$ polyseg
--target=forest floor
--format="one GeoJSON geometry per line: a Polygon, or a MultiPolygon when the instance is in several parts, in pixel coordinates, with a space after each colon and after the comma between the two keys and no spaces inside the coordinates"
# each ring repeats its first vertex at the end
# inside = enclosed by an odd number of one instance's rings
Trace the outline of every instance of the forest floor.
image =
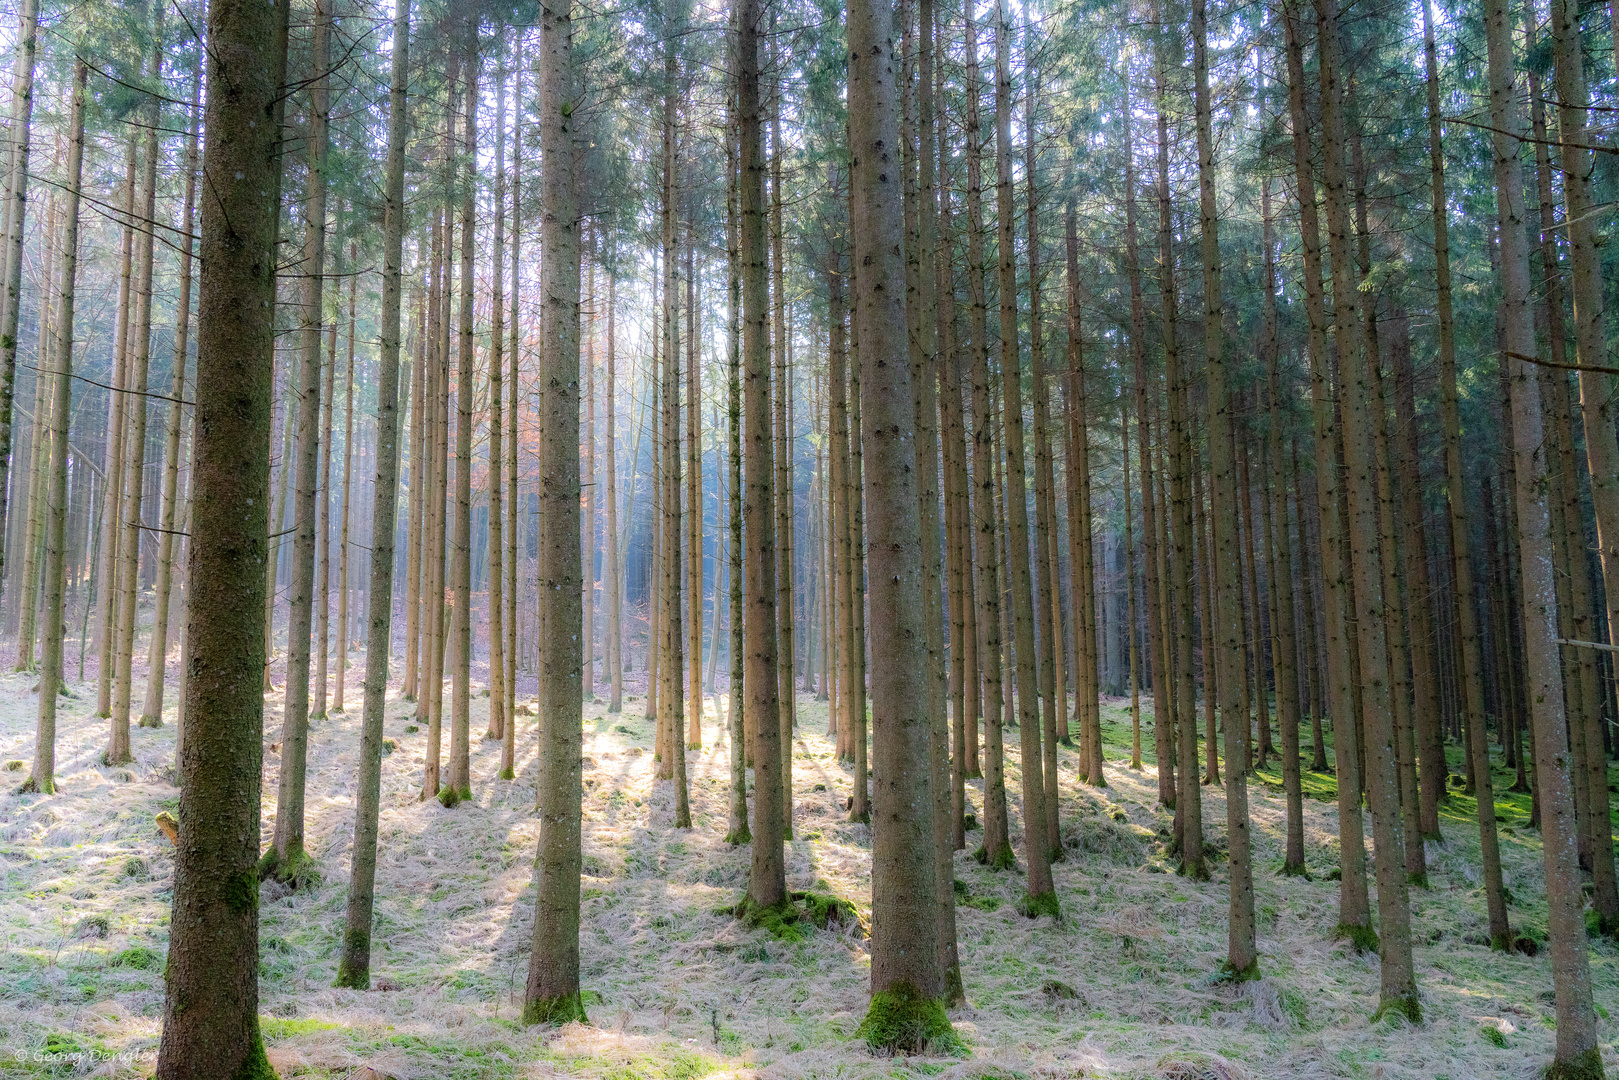
{"type": "MultiPolygon", "coordinates": [[[[951,1016],[968,1049],[966,1058],[873,1058],[852,1036],[866,1009],[869,956],[858,926],[786,944],[718,912],[742,895],[750,856],[725,844],[728,756],[710,697],[703,749],[688,756],[694,829],[672,829],[672,784],[652,782],[651,731],[638,696],[617,716],[586,706],[582,963],[590,1023],[547,1032],[519,1025],[534,904],[535,743],[527,726],[515,782],[497,781],[498,744],[474,742],[474,799],[453,809],[417,799],[425,744],[408,702],[389,698],[385,731],[396,747],[385,760],[372,992],[333,989],[350,856],[359,714],[357,691],[350,712],[316,724],[309,739],[308,838],[325,882],[290,894],[268,885],[261,896],[261,1015],[269,1055],[283,1077],[351,1077],[364,1066],[396,1078],[577,1077],[1135,1077],[1168,1080],[1317,1077],[1532,1077],[1550,1059],[1554,1037],[1550,960],[1488,950],[1471,800],[1453,799],[1444,816],[1445,843],[1428,845],[1431,888],[1412,891],[1417,972],[1426,1021],[1370,1023],[1378,993],[1378,961],[1335,941],[1337,836],[1331,777],[1312,774],[1305,807],[1310,880],[1278,876],[1284,809],[1275,772],[1251,782],[1261,980],[1235,989],[1211,980],[1225,955],[1228,884],[1218,855],[1210,883],[1183,880],[1160,850],[1169,815],[1156,805],[1149,708],[1144,772],[1128,769],[1129,703],[1105,702],[1108,788],[1079,785],[1073,750],[1061,749],[1062,829],[1067,858],[1054,868],[1063,918],[1029,920],[1016,911],[1024,880],[957,855],[959,939],[968,1003],[951,1016]]],[[[152,817],[178,806],[172,771],[174,725],[134,731],[134,765],[100,766],[107,725],[93,718],[93,682],[65,702],[58,736],[59,794],[12,795],[22,771],[0,776],[0,1076],[150,1076],[159,1034],[174,859],[152,817]]],[[[823,705],[801,696],[793,765],[795,833],[787,860],[790,888],[830,890],[870,914],[870,829],[844,820],[851,772],[835,760],[823,705]]],[[[1503,795],[1503,854],[1515,921],[1533,935],[1546,926],[1540,843],[1521,799],[1503,795]]],[[[0,761],[31,758],[36,706],[29,677],[0,675],[0,761]]],[[[1619,948],[1593,939],[1590,952],[1606,1066],[1619,1070],[1619,948]]],[[[280,691],[266,698],[264,829],[274,818],[280,691]]],[[[1223,847],[1224,797],[1205,787],[1202,810],[1209,839],[1223,847]]],[[[1006,739],[1014,844],[1021,850],[1016,736],[1006,739]]],[[[474,701],[473,739],[485,728],[487,698],[474,701]]]]}

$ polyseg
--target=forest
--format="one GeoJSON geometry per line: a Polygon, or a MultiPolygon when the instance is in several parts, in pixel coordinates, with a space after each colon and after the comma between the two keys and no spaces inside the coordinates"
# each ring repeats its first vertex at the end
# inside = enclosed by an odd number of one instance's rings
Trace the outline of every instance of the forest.
{"type": "Polygon", "coordinates": [[[0,418],[0,1077],[155,1077],[161,1080],[591,1078],[1597,1079],[1619,1068],[1619,325],[1619,243],[1619,0],[625,0],[11,0],[0,7],[0,418]]]}

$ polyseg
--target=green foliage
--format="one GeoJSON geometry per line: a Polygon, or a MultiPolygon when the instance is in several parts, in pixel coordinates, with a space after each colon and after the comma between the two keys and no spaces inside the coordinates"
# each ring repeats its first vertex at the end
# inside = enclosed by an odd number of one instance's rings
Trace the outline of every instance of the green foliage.
{"type": "Polygon", "coordinates": [[[926,997],[911,983],[901,982],[873,994],[867,1015],[856,1032],[856,1038],[864,1041],[872,1052],[930,1053],[944,1055],[963,1054],[965,1048],[951,1026],[943,1002],[926,997]]]}
{"type": "Polygon", "coordinates": [[[1494,1024],[1481,1024],[1480,1033],[1485,1042],[1502,1049],[1507,1047],[1506,1035],[1494,1024]]]}

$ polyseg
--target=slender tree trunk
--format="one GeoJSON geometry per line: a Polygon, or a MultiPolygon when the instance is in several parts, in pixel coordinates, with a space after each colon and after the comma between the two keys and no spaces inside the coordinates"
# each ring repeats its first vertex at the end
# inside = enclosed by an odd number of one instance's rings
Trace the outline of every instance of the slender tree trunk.
{"type": "MultiPolygon", "coordinates": [[[[4,292],[0,299],[0,536],[4,535],[7,513],[8,471],[13,449],[13,406],[27,202],[28,168],[32,144],[33,85],[36,60],[39,0],[23,0],[20,8],[16,58],[13,71],[10,128],[12,134],[7,158],[6,201],[0,225],[0,261],[4,274],[4,292]]],[[[5,552],[0,549],[0,579],[3,579],[5,552]]]]}
{"type": "MultiPolygon", "coordinates": [[[[327,718],[330,636],[331,528],[331,488],[337,335],[339,318],[334,317],[326,327],[327,347],[321,405],[319,460],[317,479],[315,594],[315,637],[312,718],[321,722],[327,718]]],[[[345,276],[341,238],[343,230],[342,213],[338,211],[334,231],[333,276],[339,284],[345,276]]]]}
{"type": "Polygon", "coordinates": [[[273,845],[261,862],[260,873],[297,885],[308,876],[310,859],[303,846],[306,767],[309,712],[309,668],[316,523],[315,505],[319,443],[320,364],[327,202],[328,43],[333,19],[327,0],[317,0],[311,68],[316,74],[310,89],[309,165],[306,186],[305,235],[302,266],[303,284],[301,325],[296,489],[293,562],[289,599],[288,664],[273,845]]]}
{"type": "Polygon", "coordinates": [[[194,76],[189,137],[187,142],[185,194],[182,208],[179,293],[176,307],[170,400],[168,412],[158,540],[159,549],[153,626],[148,653],[148,682],[140,722],[143,727],[161,726],[167,665],[171,597],[175,556],[176,516],[182,449],[183,406],[190,326],[190,306],[193,272],[195,199],[199,152],[200,96],[202,76],[200,65],[194,76]]]}
{"type": "MultiPolygon", "coordinates": [[[[357,275],[350,274],[349,317],[344,395],[344,464],[340,508],[338,548],[338,619],[337,679],[331,712],[344,713],[344,695],[350,642],[354,635],[350,633],[348,576],[349,562],[350,508],[353,458],[360,449],[360,441],[354,434],[353,400],[357,286],[357,275]]],[[[350,266],[357,265],[357,241],[350,240],[350,266]]],[[[398,394],[397,369],[394,374],[395,382],[394,405],[397,428],[398,394]]],[[[385,653],[390,643],[391,633],[383,639],[385,653]]]]}
{"type": "Polygon", "coordinates": [[[256,901],[262,755],[265,583],[268,487],[274,335],[275,257],[280,198],[264,197],[279,188],[281,127],[271,122],[285,76],[285,37],[277,31],[287,6],[217,4],[209,8],[205,131],[228,136],[207,139],[202,172],[211,179],[209,197],[201,201],[197,371],[187,637],[193,674],[186,681],[184,752],[180,759],[181,791],[163,1025],[155,1075],[163,1080],[270,1074],[258,1026],[258,906],[256,901]]]}
{"type": "Polygon", "coordinates": [[[1204,293],[1204,326],[1213,519],[1216,609],[1206,612],[1214,621],[1225,727],[1226,779],[1226,812],[1229,854],[1228,956],[1222,972],[1237,982],[1258,977],[1246,771],[1248,726],[1246,711],[1238,721],[1239,688],[1234,677],[1242,663],[1242,600],[1238,524],[1238,480],[1232,421],[1233,404],[1223,347],[1223,313],[1213,137],[1207,49],[1206,0],[1192,0],[1191,25],[1194,55],[1195,97],[1200,203],[1200,230],[1204,293]]]}
{"type": "Polygon", "coordinates": [[[439,800],[447,807],[471,797],[470,768],[470,668],[472,659],[471,570],[471,470],[473,410],[475,399],[475,268],[477,114],[480,64],[476,18],[468,18],[466,28],[464,144],[465,170],[462,192],[456,411],[455,525],[451,545],[452,628],[453,648],[450,759],[448,783],[439,800]]]}
{"type": "MultiPolygon", "coordinates": [[[[732,4],[727,42],[732,69],[739,72],[737,81],[727,86],[728,132],[734,137],[727,139],[727,194],[726,217],[727,275],[727,379],[726,394],[727,432],[729,571],[729,673],[727,715],[729,741],[730,791],[727,842],[734,846],[752,841],[748,815],[746,764],[750,749],[750,728],[744,719],[745,684],[743,580],[742,393],[742,352],[741,171],[740,133],[741,129],[740,21],[744,5],[732,4]]],[[[829,319],[835,345],[842,328],[842,313],[829,294],[829,319]]],[[[835,348],[829,350],[829,366],[835,366],[840,356],[835,348]]],[[[837,461],[836,431],[834,427],[833,461],[837,461]]],[[[837,286],[839,278],[829,275],[829,288],[837,286]]],[[[753,56],[757,59],[756,39],[753,56]]]]}
{"type": "Polygon", "coordinates": [[[392,38],[383,238],[384,257],[378,388],[378,418],[372,516],[368,637],[351,875],[337,985],[357,989],[369,989],[383,742],[383,726],[393,608],[392,598],[399,447],[398,417],[403,237],[405,222],[404,158],[408,126],[406,93],[409,59],[410,0],[402,0],[395,8],[392,38]]]}
{"type": "Polygon", "coordinates": [[[558,1024],[585,1019],[579,984],[582,725],[579,497],[579,416],[578,371],[580,271],[574,118],[576,111],[570,0],[547,0],[542,9],[539,103],[541,147],[542,266],[542,346],[540,383],[543,387],[539,473],[541,478],[540,555],[540,700],[543,746],[540,756],[541,831],[534,929],[523,1016],[525,1022],[558,1024]]]}
{"type": "MultiPolygon", "coordinates": [[[[109,388],[109,411],[103,475],[106,486],[103,502],[100,581],[103,588],[98,598],[98,717],[113,718],[113,688],[116,644],[118,581],[121,565],[117,555],[123,532],[118,527],[123,499],[124,461],[128,395],[124,392],[128,376],[132,277],[137,149],[136,135],[132,131],[126,144],[123,195],[121,214],[124,225],[121,239],[119,296],[114,337],[113,379],[109,388]]],[[[107,756],[114,761],[130,761],[127,721],[122,725],[112,720],[107,756]]]]}
{"type": "MultiPolygon", "coordinates": [[[[491,326],[489,346],[489,380],[487,416],[489,438],[488,463],[488,633],[490,646],[489,677],[489,719],[485,738],[504,740],[510,718],[506,712],[503,555],[503,499],[505,487],[503,433],[504,419],[503,408],[505,221],[506,82],[503,47],[497,45],[500,66],[497,77],[497,107],[494,137],[496,182],[494,195],[495,217],[491,266],[491,326]]],[[[500,778],[513,779],[503,763],[500,778]]],[[[585,691],[590,695],[592,680],[587,677],[585,691]]],[[[594,499],[595,487],[590,487],[590,497],[594,499]]],[[[593,649],[593,635],[586,652],[593,649]]],[[[511,393],[518,393],[514,382],[511,393]]]]}
{"type": "MultiPolygon", "coordinates": [[[[1384,614],[1385,595],[1380,546],[1357,544],[1352,570],[1362,709],[1359,715],[1366,744],[1364,785],[1372,815],[1376,861],[1382,985],[1378,1012],[1398,1011],[1416,1023],[1421,1017],[1411,953],[1409,905],[1392,720],[1389,653],[1384,614]]],[[[1372,410],[1375,399],[1370,371],[1377,362],[1375,343],[1366,341],[1351,262],[1348,182],[1342,159],[1345,129],[1335,0],[1317,0],[1322,97],[1324,199],[1330,243],[1336,340],[1344,389],[1342,434],[1354,536],[1369,538],[1380,533],[1372,410]]]]}
{"type": "MultiPolygon", "coordinates": [[[[1291,0],[1283,7],[1290,109],[1304,267],[1313,417],[1317,505],[1320,532],[1318,548],[1326,602],[1323,612],[1328,691],[1321,696],[1332,716],[1337,777],[1340,855],[1339,930],[1359,945],[1370,929],[1370,909],[1365,876],[1364,837],[1352,685],[1359,675],[1350,664],[1348,580],[1342,557],[1339,483],[1326,338],[1329,326],[1322,285],[1321,246],[1315,184],[1310,145],[1311,125],[1306,111],[1302,40],[1299,33],[1299,5],[1291,0]]],[[[1318,726],[1313,730],[1318,767],[1325,767],[1323,731],[1318,726]]]]}
{"type": "MultiPolygon", "coordinates": [[[[518,419],[519,401],[521,268],[523,144],[523,74],[526,70],[523,55],[524,35],[518,33],[515,55],[512,191],[511,262],[511,289],[506,356],[510,389],[507,413],[506,474],[511,485],[510,526],[505,532],[506,544],[503,633],[504,684],[506,697],[504,708],[505,726],[502,753],[502,774],[514,774],[517,701],[518,612],[518,533],[521,526],[527,536],[527,504],[521,500],[518,473],[518,419]]],[[[608,340],[610,359],[613,347],[613,292],[610,278],[608,340]]],[[[609,390],[609,424],[612,416],[612,394],[609,390]]],[[[617,613],[620,600],[615,592],[614,609],[617,613]]],[[[615,564],[615,572],[621,571],[621,564],[615,564]]],[[[615,691],[621,690],[621,682],[615,684],[615,691]]],[[[613,428],[609,427],[609,447],[613,428]]]]}
{"type": "Polygon", "coordinates": [[[1159,21],[1154,92],[1157,123],[1157,175],[1159,218],[1159,270],[1168,402],[1171,472],[1172,550],[1169,555],[1170,587],[1176,604],[1175,657],[1179,770],[1176,809],[1176,843],[1182,855],[1181,872],[1196,880],[1207,880],[1208,874],[1203,852],[1201,795],[1197,771],[1196,693],[1193,678],[1194,627],[1192,591],[1193,568],[1190,442],[1179,348],[1171,207],[1168,177],[1168,137],[1166,103],[1169,58],[1161,12],[1156,14],[1159,21]]]}
{"type": "MultiPolygon", "coordinates": [[[[75,62],[66,181],[66,226],[62,246],[62,264],[59,279],[57,330],[53,351],[51,444],[48,523],[46,528],[45,623],[39,685],[35,754],[31,773],[22,790],[48,795],[54,793],[55,736],[58,691],[63,681],[64,592],[68,438],[71,413],[72,355],[79,213],[81,190],[87,69],[84,59],[75,62]]],[[[46,367],[39,363],[37,377],[46,377],[46,367]]]]}
{"type": "Polygon", "coordinates": [[[743,496],[747,546],[744,584],[748,593],[744,631],[747,656],[744,678],[755,784],[751,874],[745,903],[756,910],[775,909],[787,902],[782,839],[784,792],[780,789],[782,753],[777,655],[778,644],[772,449],[769,408],[769,343],[759,45],[761,10],[758,0],[736,0],[740,11],[737,106],[740,138],[739,192],[742,334],[741,351],[744,368],[745,486],[743,496]]]}
{"type": "MultiPolygon", "coordinates": [[[[784,275],[781,111],[782,95],[781,57],[776,44],[776,5],[770,5],[771,67],[777,72],[770,99],[771,151],[770,265],[771,269],[774,373],[772,398],[775,436],[775,477],[774,492],[778,651],[779,715],[781,750],[783,828],[786,839],[792,840],[792,750],[797,708],[793,691],[795,659],[793,573],[795,470],[795,441],[791,433],[787,404],[790,392],[790,370],[784,275]]],[[[859,298],[855,297],[855,312],[859,311],[859,298]]]]}

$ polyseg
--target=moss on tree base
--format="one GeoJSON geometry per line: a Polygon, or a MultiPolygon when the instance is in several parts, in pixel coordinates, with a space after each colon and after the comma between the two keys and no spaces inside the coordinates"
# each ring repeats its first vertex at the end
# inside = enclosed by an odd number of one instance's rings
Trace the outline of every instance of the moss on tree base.
{"type": "Polygon", "coordinates": [[[981,864],[985,865],[994,870],[1007,870],[1015,868],[1015,858],[1011,846],[1008,843],[991,855],[985,846],[980,846],[974,853],[974,858],[981,864]]]}
{"type": "Polygon", "coordinates": [[[560,1026],[573,1022],[588,1023],[581,994],[577,990],[571,994],[534,999],[525,1002],[522,1019],[526,1026],[541,1024],[560,1026]]]}
{"type": "Polygon", "coordinates": [[[438,794],[438,800],[444,808],[451,809],[462,802],[471,800],[471,793],[470,788],[457,789],[453,787],[443,787],[438,794]]]}
{"type": "Polygon", "coordinates": [[[1398,1016],[1414,1024],[1421,1024],[1423,1015],[1422,1008],[1415,990],[1405,994],[1383,999],[1371,1019],[1375,1023],[1398,1016]]]}
{"type": "Polygon", "coordinates": [[[1261,976],[1257,958],[1244,967],[1238,969],[1228,960],[1222,964],[1215,974],[1213,981],[1216,985],[1225,984],[1235,985],[1258,980],[1261,976]]]}
{"type": "Polygon", "coordinates": [[[926,997],[911,984],[902,982],[873,994],[867,1015],[855,1034],[874,1052],[952,1055],[964,1052],[965,1048],[951,1026],[942,1001],[926,997]]]}
{"type": "Polygon", "coordinates": [[[266,851],[257,864],[258,877],[260,881],[272,878],[294,889],[317,885],[323,880],[317,864],[301,845],[295,845],[284,857],[273,847],[266,851]]]}
{"type": "Polygon", "coordinates": [[[733,847],[751,843],[752,838],[749,830],[745,825],[740,828],[727,833],[724,839],[725,843],[733,847]]]}
{"type": "Polygon", "coordinates": [[[508,767],[501,770],[498,775],[501,780],[515,780],[515,774],[514,769],[508,767]]]}
{"type": "Polygon", "coordinates": [[[231,1075],[230,1080],[280,1080],[268,1059],[255,1022],[252,1042],[240,1065],[231,1075]]]}
{"type": "Polygon", "coordinates": [[[1048,915],[1059,922],[1062,918],[1058,898],[1053,890],[1037,894],[1028,894],[1019,902],[1018,909],[1020,913],[1031,919],[1048,915]]]}
{"type": "Polygon", "coordinates": [[[143,714],[138,721],[138,727],[155,729],[162,727],[164,722],[160,716],[155,716],[147,714],[143,714]]]}
{"type": "Polygon", "coordinates": [[[1594,1047],[1567,1061],[1555,1060],[1548,1066],[1543,1074],[1544,1080],[1602,1080],[1604,1073],[1599,1048],[1594,1047]]]}
{"type": "Polygon", "coordinates": [[[1357,953],[1376,953],[1380,951],[1380,941],[1376,931],[1372,927],[1340,923],[1333,931],[1333,939],[1348,941],[1357,953]]]}
{"type": "Polygon", "coordinates": [[[794,942],[807,940],[807,929],[828,929],[845,926],[860,926],[861,922],[853,904],[834,895],[812,892],[794,892],[776,905],[761,906],[746,895],[728,911],[747,926],[764,929],[779,940],[794,942]]]}
{"type": "Polygon", "coordinates": [[[56,786],[53,780],[48,778],[42,783],[31,776],[15,790],[15,794],[34,794],[51,795],[56,793],[56,786]]]}
{"type": "Polygon", "coordinates": [[[1306,865],[1302,862],[1296,864],[1284,861],[1279,871],[1281,876],[1297,877],[1307,880],[1312,880],[1306,865]]]}

